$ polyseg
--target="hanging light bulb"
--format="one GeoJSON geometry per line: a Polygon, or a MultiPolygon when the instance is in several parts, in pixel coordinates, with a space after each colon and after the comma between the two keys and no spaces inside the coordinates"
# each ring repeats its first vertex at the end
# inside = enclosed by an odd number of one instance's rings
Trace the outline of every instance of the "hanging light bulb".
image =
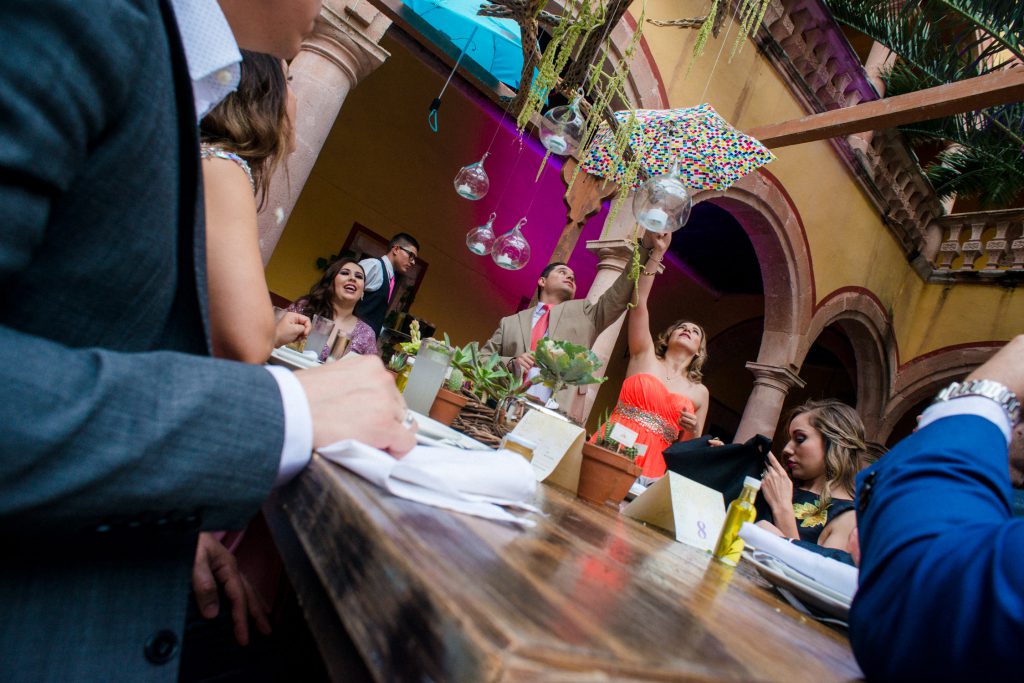
{"type": "Polygon", "coordinates": [[[678,162],[675,162],[669,174],[651,177],[636,190],[633,201],[633,213],[639,224],[648,231],[658,233],[673,232],[681,228],[687,222],[692,206],[692,198],[678,176],[678,162]]]}
{"type": "Polygon", "coordinates": [[[487,194],[490,185],[488,176],[483,165],[490,152],[486,152],[479,161],[461,168],[455,177],[453,182],[456,192],[461,196],[470,200],[479,200],[487,194]]]}
{"type": "Polygon", "coordinates": [[[524,217],[511,230],[495,240],[491,250],[492,259],[498,266],[510,270],[517,270],[526,265],[530,257],[530,247],[520,229],[528,220],[524,217]]]}
{"type": "Polygon", "coordinates": [[[553,154],[565,156],[574,154],[578,151],[584,128],[585,122],[579,110],[579,104],[583,95],[577,95],[570,104],[551,108],[541,119],[539,129],[540,140],[545,148],[553,154]]]}
{"type": "Polygon", "coordinates": [[[476,255],[483,256],[491,252],[492,247],[496,237],[493,228],[493,224],[496,217],[496,213],[491,213],[487,222],[483,225],[478,226],[474,228],[467,233],[466,242],[468,249],[476,255]]]}

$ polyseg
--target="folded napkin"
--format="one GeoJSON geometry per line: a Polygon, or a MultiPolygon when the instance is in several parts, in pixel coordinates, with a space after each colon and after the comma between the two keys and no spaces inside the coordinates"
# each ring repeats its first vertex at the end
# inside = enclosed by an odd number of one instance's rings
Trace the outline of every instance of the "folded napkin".
{"type": "Polygon", "coordinates": [[[785,539],[750,523],[744,523],[738,535],[750,546],[773,556],[782,563],[800,575],[786,572],[787,576],[798,580],[802,578],[811,580],[851,600],[857,591],[858,570],[854,567],[796,546],[785,539]]]}
{"type": "Polygon", "coordinates": [[[418,446],[400,459],[358,441],[345,440],[317,450],[321,456],[353,472],[397,496],[425,504],[485,518],[533,527],[534,521],[512,515],[502,507],[540,512],[528,502],[533,500],[537,485],[531,464],[520,455],[506,450],[490,451],[468,451],[455,448],[418,446]]]}

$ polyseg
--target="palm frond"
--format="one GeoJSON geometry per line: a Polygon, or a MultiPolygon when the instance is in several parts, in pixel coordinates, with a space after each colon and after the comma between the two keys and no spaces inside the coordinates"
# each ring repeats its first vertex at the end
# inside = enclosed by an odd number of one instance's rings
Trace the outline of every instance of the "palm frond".
{"type": "Polygon", "coordinates": [[[1024,150],[1004,145],[993,149],[980,146],[962,147],[953,147],[941,153],[934,163],[924,171],[939,197],[946,198],[954,195],[976,197],[983,208],[994,208],[1006,206],[1024,191],[1024,150]]]}
{"type": "Polygon", "coordinates": [[[1004,65],[1009,55],[1024,61],[1024,4],[1016,0],[921,0],[917,2],[895,2],[891,0],[825,0],[835,19],[863,33],[892,50],[930,82],[928,86],[957,81],[987,73],[1004,65]]]}

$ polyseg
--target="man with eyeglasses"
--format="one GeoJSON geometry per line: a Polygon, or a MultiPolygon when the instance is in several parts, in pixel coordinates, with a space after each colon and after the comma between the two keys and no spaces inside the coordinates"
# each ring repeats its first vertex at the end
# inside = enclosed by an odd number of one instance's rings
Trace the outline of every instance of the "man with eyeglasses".
{"type": "Polygon", "coordinates": [[[407,233],[398,233],[391,238],[385,255],[379,258],[364,259],[359,263],[365,271],[364,296],[355,309],[354,313],[375,331],[378,335],[382,329],[385,315],[394,293],[397,276],[406,274],[415,265],[418,255],[419,245],[416,239],[407,233]]]}

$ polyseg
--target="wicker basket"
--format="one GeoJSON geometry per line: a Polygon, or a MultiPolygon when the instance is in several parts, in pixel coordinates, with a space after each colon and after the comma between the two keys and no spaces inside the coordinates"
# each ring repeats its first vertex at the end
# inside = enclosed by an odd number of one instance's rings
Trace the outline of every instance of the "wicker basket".
{"type": "Polygon", "coordinates": [[[462,409],[459,415],[452,423],[451,427],[484,444],[493,447],[498,446],[505,431],[494,427],[495,409],[487,406],[474,395],[463,393],[470,397],[468,403],[462,409]]]}

